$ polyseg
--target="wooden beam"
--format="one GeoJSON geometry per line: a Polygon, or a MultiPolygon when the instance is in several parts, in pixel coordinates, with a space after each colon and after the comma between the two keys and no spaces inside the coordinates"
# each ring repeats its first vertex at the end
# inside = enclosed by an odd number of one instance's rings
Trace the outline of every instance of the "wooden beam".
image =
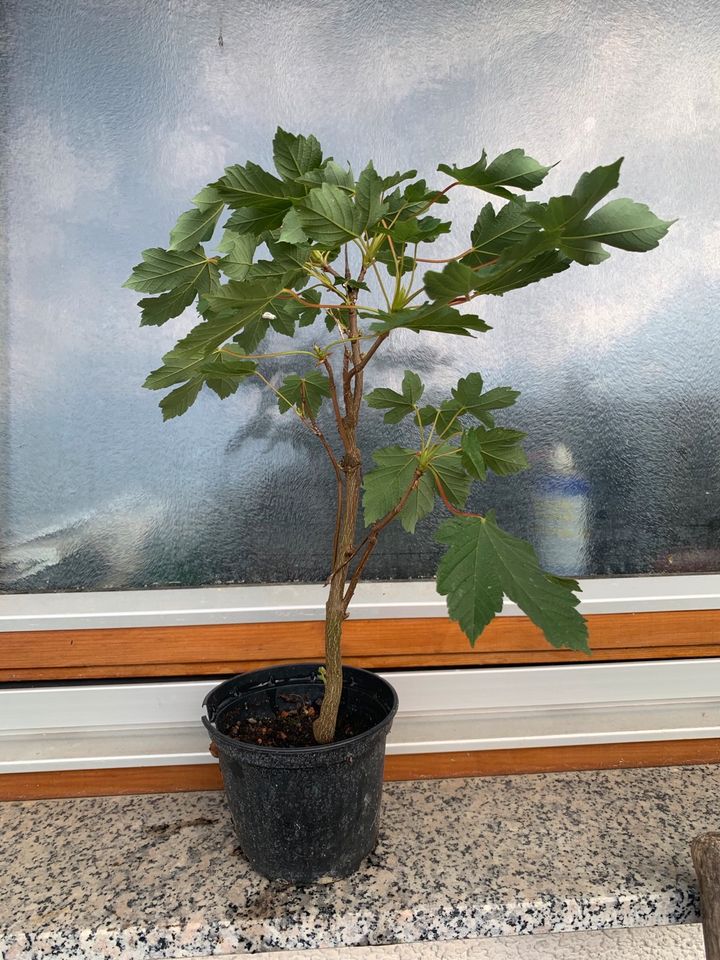
{"type": "MultiPolygon", "coordinates": [[[[229,674],[273,663],[321,659],[323,623],[319,621],[169,627],[145,627],[3,633],[0,642],[0,681],[14,681],[229,674]]],[[[549,647],[538,629],[524,617],[500,617],[489,626],[473,650],[455,623],[443,618],[348,620],[344,645],[346,663],[380,669],[497,664],[546,663],[720,656],[720,610],[593,615],[588,618],[593,656],[549,647]]]]}
{"type": "MultiPolygon", "coordinates": [[[[386,757],[385,780],[402,780],[509,775],[579,770],[629,768],[710,763],[720,763],[720,739],[681,740],[514,749],[486,751],[403,755],[386,757]]],[[[59,771],[0,775],[0,801],[114,795],[162,793],[221,789],[219,766],[214,764],[59,771]]]]}

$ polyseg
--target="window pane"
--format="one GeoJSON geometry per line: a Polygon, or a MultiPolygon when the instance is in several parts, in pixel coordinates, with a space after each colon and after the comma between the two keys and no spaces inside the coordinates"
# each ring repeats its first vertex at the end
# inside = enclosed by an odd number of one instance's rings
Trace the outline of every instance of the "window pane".
{"type": "MultiPolygon", "coordinates": [[[[205,394],[187,415],[163,425],[154,395],[139,386],[191,317],[140,331],[134,293],[120,288],[141,248],[166,244],[169,229],[195,192],[231,162],[269,162],[274,126],[317,133],[327,152],[359,169],[370,156],[382,172],[416,167],[430,179],[438,162],[472,163],[485,145],[491,154],[519,145],[546,162],[563,161],[548,179],[553,193],[570,189],[580,171],[627,153],[620,195],[638,196],[663,216],[681,218],[660,248],[641,257],[617,252],[606,265],[573,269],[543,284],[482,304],[494,331],[471,342],[399,333],[382,349],[370,385],[397,385],[406,366],[423,374],[431,401],[468,370],[481,370],[489,385],[509,384],[523,391],[520,403],[500,421],[527,430],[531,471],[512,479],[488,482],[475,498],[475,510],[493,505],[506,527],[533,540],[546,564],[558,573],[597,575],[714,570],[720,568],[720,337],[720,194],[716,165],[720,118],[720,7],[711,0],[691,0],[679,5],[623,0],[617,3],[404,0],[398,3],[225,0],[110,0],[6,0],[5,123],[13,141],[4,158],[7,303],[2,336],[6,377],[0,419],[2,502],[2,588],[8,592],[322,579],[327,572],[333,480],[315,439],[252,385],[225,402],[205,394]]],[[[369,574],[383,578],[431,577],[440,548],[432,540],[440,509],[413,538],[392,529],[369,574]]],[[[377,443],[412,442],[409,427],[385,428],[378,412],[369,412],[362,439],[367,452],[377,443]]],[[[465,237],[484,199],[466,190],[449,208],[465,237]]],[[[435,257],[459,251],[458,240],[441,239],[435,257]]]]}

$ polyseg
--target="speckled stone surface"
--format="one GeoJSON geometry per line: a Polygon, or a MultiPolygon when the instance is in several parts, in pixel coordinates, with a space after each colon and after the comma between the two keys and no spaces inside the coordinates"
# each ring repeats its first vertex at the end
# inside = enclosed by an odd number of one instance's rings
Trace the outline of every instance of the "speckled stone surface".
{"type": "Polygon", "coordinates": [[[718,828],[720,820],[720,767],[702,766],[387,784],[380,845],[357,875],[339,883],[302,889],[273,884],[252,873],[236,846],[223,794],[209,793],[0,804],[0,955],[6,960],[46,957],[138,960],[300,948],[319,948],[680,923],[698,921],[697,897],[688,846],[695,834],[718,828]]]}
{"type": "Polygon", "coordinates": [[[658,927],[647,927],[515,937],[468,939],[460,941],[439,941],[387,946],[341,948],[322,950],[273,952],[265,955],[268,960],[704,960],[705,954],[701,926],[693,924],[658,927]]]}

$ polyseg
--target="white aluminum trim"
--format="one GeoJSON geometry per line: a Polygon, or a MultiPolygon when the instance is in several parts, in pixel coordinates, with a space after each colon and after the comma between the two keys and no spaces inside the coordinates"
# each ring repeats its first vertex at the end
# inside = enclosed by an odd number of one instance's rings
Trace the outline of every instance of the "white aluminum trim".
{"type": "MultiPolygon", "coordinates": [[[[705,700],[720,697],[720,659],[689,659],[612,663],[404,671],[382,674],[398,691],[402,714],[421,714],[429,710],[434,715],[479,710],[522,710],[550,707],[705,700]]],[[[185,724],[196,720],[204,696],[217,684],[214,680],[137,683],[62,685],[0,688],[0,733],[35,730],[113,727],[125,725],[185,724]]]]}
{"type": "MultiPolygon", "coordinates": [[[[208,587],[192,589],[13,595],[0,595],[0,632],[155,626],[171,626],[311,620],[322,619],[326,590],[322,585],[279,584],[208,587]]],[[[586,579],[580,581],[582,589],[580,609],[585,614],[704,609],[720,609],[720,574],[684,575],[586,579]]],[[[360,583],[351,608],[351,616],[370,619],[428,617],[446,617],[446,602],[436,593],[433,581],[392,581],[360,583]]],[[[521,616],[516,605],[506,600],[502,615],[521,616]]]]}
{"type": "MultiPolygon", "coordinates": [[[[690,659],[636,663],[407,672],[386,675],[399,691],[401,706],[388,742],[388,754],[399,754],[720,737],[720,660],[690,659]]],[[[199,720],[202,698],[214,684],[203,680],[161,683],[104,685],[98,684],[26,689],[10,688],[0,689],[0,773],[214,762],[207,751],[207,736],[199,720]]]]}

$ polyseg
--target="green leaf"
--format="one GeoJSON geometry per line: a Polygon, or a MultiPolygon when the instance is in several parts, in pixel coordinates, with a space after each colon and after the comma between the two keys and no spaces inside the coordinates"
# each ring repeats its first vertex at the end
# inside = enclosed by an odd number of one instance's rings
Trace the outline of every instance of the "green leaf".
{"type": "MultiPolygon", "coordinates": [[[[163,414],[163,420],[167,420],[185,413],[195,401],[204,383],[222,398],[226,398],[236,391],[240,383],[254,372],[256,366],[253,362],[229,356],[225,354],[216,353],[211,357],[199,360],[191,371],[185,370],[178,374],[186,382],[165,396],[159,404],[163,414]]],[[[167,384],[156,384],[151,381],[152,373],[144,385],[152,389],[158,389],[167,384]]]]}
{"type": "MultiPolygon", "coordinates": [[[[245,333],[257,342],[257,332],[268,329],[263,315],[282,288],[282,284],[272,280],[257,280],[253,281],[231,281],[214,292],[205,296],[201,304],[208,318],[196,326],[168,353],[163,358],[165,366],[177,371],[186,367],[190,370],[194,369],[196,361],[206,357],[226,341],[237,334],[245,333]]],[[[150,376],[160,375],[165,368],[161,368],[150,376]]]]}
{"type": "Polygon", "coordinates": [[[307,236],[321,244],[332,246],[339,245],[359,236],[354,220],[354,209],[352,200],[348,194],[337,186],[323,183],[321,187],[312,189],[302,203],[296,207],[302,227],[307,236]]]}
{"type": "Polygon", "coordinates": [[[137,303],[141,310],[141,326],[151,325],[158,326],[163,324],[170,319],[181,315],[184,311],[194,300],[197,294],[196,286],[192,283],[186,283],[156,297],[142,299],[137,303]]]}
{"type": "Polygon", "coordinates": [[[302,188],[296,184],[280,180],[253,162],[249,162],[244,165],[233,165],[226,168],[224,176],[212,185],[217,191],[221,199],[234,208],[252,208],[269,211],[286,210],[291,205],[292,199],[302,195],[302,188]]]}
{"type": "Polygon", "coordinates": [[[558,241],[559,250],[568,258],[583,265],[595,265],[600,263],[609,258],[610,254],[603,248],[601,244],[593,240],[588,240],[579,238],[567,239],[563,238],[558,241]]]}
{"type": "Polygon", "coordinates": [[[572,233],[572,227],[582,222],[593,207],[618,185],[620,169],[623,161],[622,157],[610,165],[597,167],[590,171],[583,173],[571,194],[552,198],[545,204],[528,204],[526,208],[529,214],[548,231],[561,235],[572,233]]]}
{"type": "Polygon", "coordinates": [[[279,241],[283,243],[294,244],[307,244],[308,238],[304,231],[300,216],[297,210],[293,207],[288,210],[283,219],[279,237],[279,241]]]}
{"type": "Polygon", "coordinates": [[[417,332],[421,331],[440,332],[457,335],[472,336],[470,331],[485,332],[491,329],[482,319],[475,315],[461,313],[456,309],[443,303],[433,303],[427,302],[416,307],[390,312],[380,312],[373,316],[372,331],[378,333],[390,331],[401,327],[417,332]]]}
{"type": "MultiPolygon", "coordinates": [[[[254,317],[245,324],[241,332],[232,337],[233,345],[235,345],[247,356],[256,352],[267,335],[271,322],[269,312],[258,316],[254,317]]],[[[232,345],[227,345],[229,349],[232,345]]]]}
{"type": "Polygon", "coordinates": [[[457,297],[466,296],[476,289],[481,280],[477,273],[464,264],[456,261],[447,264],[442,271],[427,271],[424,276],[424,284],[426,292],[431,299],[445,303],[457,297]]]}
{"type": "Polygon", "coordinates": [[[307,186],[316,187],[326,184],[339,187],[348,192],[353,191],[355,186],[354,176],[351,169],[342,167],[333,160],[329,159],[320,167],[310,171],[298,178],[299,182],[307,186]]]}
{"type": "Polygon", "coordinates": [[[218,250],[226,255],[219,262],[219,266],[227,277],[233,280],[241,281],[245,279],[253,263],[253,258],[256,247],[256,239],[250,234],[239,234],[226,229],[218,246],[218,250]]]}
{"type": "Polygon", "coordinates": [[[303,247],[279,243],[273,245],[271,252],[273,259],[269,260],[261,260],[253,263],[247,274],[247,280],[273,280],[281,287],[293,287],[301,280],[306,281],[303,266],[309,251],[307,246],[303,247]]]}
{"type": "Polygon", "coordinates": [[[383,264],[386,268],[391,276],[395,277],[398,272],[402,275],[411,271],[413,264],[413,260],[411,256],[406,256],[406,245],[397,241],[395,244],[395,254],[398,260],[397,267],[389,244],[384,243],[380,247],[375,256],[376,261],[383,264]]]}
{"type": "Polygon", "coordinates": [[[181,214],[175,226],[170,233],[170,250],[190,250],[195,248],[198,243],[209,241],[212,237],[218,220],[225,206],[224,202],[213,187],[205,187],[193,200],[195,208],[181,214]]]}
{"type": "Polygon", "coordinates": [[[464,168],[451,167],[446,164],[440,164],[438,170],[447,174],[464,185],[477,187],[489,193],[511,200],[515,196],[507,187],[530,191],[541,184],[551,167],[543,165],[529,156],[521,149],[514,149],[500,155],[488,165],[485,151],[476,163],[464,168]]]}
{"type": "Polygon", "coordinates": [[[429,468],[437,485],[441,485],[445,495],[453,506],[460,508],[464,506],[470,491],[471,481],[463,465],[459,448],[445,443],[436,448],[429,461],[429,468]]]}
{"type": "Polygon", "coordinates": [[[378,388],[370,392],[366,397],[366,402],[371,408],[388,410],[383,419],[387,423],[398,423],[406,416],[413,413],[418,402],[424,391],[424,387],[418,375],[411,371],[406,371],[402,383],[402,394],[389,388],[378,388]]]}
{"type": "MultiPolygon", "coordinates": [[[[287,300],[276,299],[272,304],[271,312],[274,314],[273,327],[279,332],[289,336],[293,334],[296,326],[304,327],[312,325],[320,312],[320,309],[306,306],[293,299],[287,300]]],[[[320,291],[313,289],[309,289],[299,292],[304,301],[320,303],[320,291]]]]}
{"type": "Polygon", "coordinates": [[[450,232],[452,223],[429,216],[417,219],[398,220],[387,232],[395,242],[416,244],[417,243],[430,243],[435,241],[439,236],[450,232]]]}
{"type": "Polygon", "coordinates": [[[483,392],[484,383],[481,374],[475,372],[459,380],[457,386],[451,390],[454,400],[460,405],[462,414],[466,413],[472,416],[489,427],[495,425],[489,410],[503,409],[513,405],[520,393],[508,387],[499,387],[483,392]]]}
{"type": "Polygon", "coordinates": [[[321,405],[324,399],[330,396],[328,377],[318,371],[312,371],[302,376],[291,374],[285,379],[279,391],[278,405],[281,413],[287,412],[291,407],[295,407],[301,416],[316,418],[321,405]]]}
{"type": "Polygon", "coordinates": [[[322,148],[316,137],[312,135],[307,137],[300,135],[295,135],[285,131],[278,127],[273,140],[273,156],[276,169],[282,178],[290,181],[295,180],[310,171],[320,166],[322,162],[322,148]]]}
{"type": "MultiPolygon", "coordinates": [[[[378,449],[372,454],[377,467],[365,474],[364,481],[363,507],[365,525],[369,526],[395,508],[413,482],[419,463],[417,451],[394,446],[378,449]]],[[[434,504],[434,484],[431,476],[424,472],[419,479],[417,487],[410,496],[399,515],[400,522],[406,531],[414,533],[417,522],[432,511],[434,504]]]]}
{"type": "Polygon", "coordinates": [[[203,385],[203,379],[196,379],[187,382],[173,390],[160,400],[159,406],[162,411],[164,421],[168,420],[185,413],[194,403],[203,385]]]}
{"type": "Polygon", "coordinates": [[[150,248],[142,252],[143,261],[134,267],[131,276],[122,286],[127,287],[143,293],[154,294],[172,290],[181,285],[191,285],[198,291],[203,293],[208,291],[219,282],[219,273],[214,259],[209,259],[200,245],[190,251],[169,251],[162,248],[150,248]]]}
{"type": "Polygon", "coordinates": [[[575,593],[580,587],[573,581],[556,578],[542,571],[533,547],[502,530],[496,522],[492,512],[485,518],[455,517],[445,522],[437,532],[436,539],[449,547],[438,568],[437,591],[447,598],[449,614],[459,625],[473,645],[484,629],[502,609],[504,596],[515,602],[542,631],[552,646],[587,651],[587,626],[576,608],[579,601],[575,593]]]}
{"type": "Polygon", "coordinates": [[[523,432],[505,428],[486,429],[481,426],[463,433],[461,444],[463,462],[467,471],[477,479],[485,480],[487,468],[501,476],[510,475],[527,469],[528,461],[520,443],[525,436],[523,432]]]}
{"type": "Polygon", "coordinates": [[[361,173],[357,182],[355,200],[355,219],[354,223],[355,231],[359,234],[366,232],[377,224],[387,211],[389,207],[382,201],[383,185],[383,180],[376,172],[371,161],[361,173]]]}
{"type": "MultiPolygon", "coordinates": [[[[521,288],[568,269],[571,262],[554,248],[525,261],[515,259],[515,249],[509,248],[501,256],[497,263],[480,269],[476,272],[477,280],[475,287],[476,294],[486,294],[500,296],[510,291],[521,288]]],[[[539,242],[547,241],[542,232],[537,235],[539,242]]]]}
{"type": "Polygon", "coordinates": [[[225,224],[225,229],[241,235],[249,234],[256,238],[269,231],[280,229],[286,214],[286,208],[282,207],[277,209],[261,209],[249,207],[236,209],[225,224]]]}
{"type": "Polygon", "coordinates": [[[462,262],[471,267],[475,267],[501,255],[506,249],[525,240],[531,234],[539,231],[539,225],[533,220],[519,201],[514,201],[503,206],[496,212],[491,203],[487,203],[482,209],[471,232],[471,242],[474,249],[473,253],[465,256],[462,262]]]}
{"type": "Polygon", "coordinates": [[[406,180],[411,179],[417,175],[417,170],[409,170],[402,173],[398,171],[382,179],[382,188],[383,192],[391,189],[406,180]]]}
{"type": "Polygon", "coordinates": [[[566,243],[570,242],[605,243],[614,247],[633,252],[645,252],[656,247],[674,221],[662,221],[644,204],[622,198],[608,202],[583,222],[573,227],[570,233],[566,233],[563,239],[566,243]]]}

